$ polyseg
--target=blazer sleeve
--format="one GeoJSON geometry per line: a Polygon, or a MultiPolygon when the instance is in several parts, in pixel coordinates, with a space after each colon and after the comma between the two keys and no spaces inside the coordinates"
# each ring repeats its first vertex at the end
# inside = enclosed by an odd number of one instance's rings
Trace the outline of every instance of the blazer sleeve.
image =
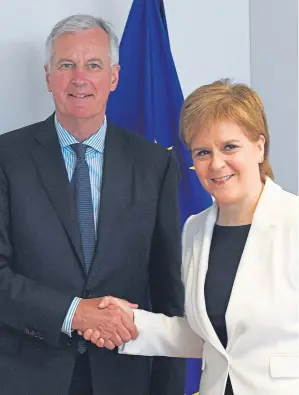
{"type": "Polygon", "coordinates": [[[142,310],[134,310],[135,322],[139,332],[138,338],[125,344],[121,353],[128,354],[152,356],[162,356],[188,358],[202,358],[203,341],[193,330],[190,326],[186,318],[178,317],[168,317],[162,314],[156,314],[142,310]]]}
{"type": "Polygon", "coordinates": [[[52,345],[56,346],[60,345],[61,328],[65,317],[73,298],[43,285],[19,273],[14,273],[12,241],[13,236],[10,231],[10,224],[9,186],[5,174],[0,167],[0,325],[4,325],[23,334],[38,338],[52,345]]]}
{"type": "MultiPolygon", "coordinates": [[[[184,293],[183,284],[181,280],[181,252],[180,223],[178,203],[179,174],[177,161],[172,151],[166,151],[167,156],[160,168],[163,177],[160,185],[156,219],[151,245],[149,267],[149,277],[150,293],[152,312],[169,316],[183,316],[184,312],[184,293]]],[[[163,357],[154,357],[152,362],[151,377],[149,395],[155,395],[159,394],[168,395],[180,395],[184,394],[186,361],[182,359],[169,358],[163,357]]]]}
{"type": "MultiPolygon", "coordinates": [[[[169,317],[163,314],[157,314],[141,310],[134,310],[134,319],[139,333],[138,337],[135,341],[131,341],[125,344],[119,352],[124,354],[128,354],[152,356],[180,357],[183,358],[201,358],[204,341],[190,326],[186,317],[181,317],[175,316],[169,317]]],[[[192,221],[193,215],[186,222],[182,234],[182,254],[183,260],[181,277],[185,288],[186,286],[190,260],[186,252],[191,250],[189,245],[191,238],[189,229],[193,226],[188,226],[192,221]]]]}

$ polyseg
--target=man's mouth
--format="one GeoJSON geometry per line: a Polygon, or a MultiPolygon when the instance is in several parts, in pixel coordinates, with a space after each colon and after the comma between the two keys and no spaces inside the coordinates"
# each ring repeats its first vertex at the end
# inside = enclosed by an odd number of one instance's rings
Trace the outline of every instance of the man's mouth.
{"type": "Polygon", "coordinates": [[[93,96],[92,94],[71,94],[70,92],[69,96],[76,98],[82,99],[93,96]]]}

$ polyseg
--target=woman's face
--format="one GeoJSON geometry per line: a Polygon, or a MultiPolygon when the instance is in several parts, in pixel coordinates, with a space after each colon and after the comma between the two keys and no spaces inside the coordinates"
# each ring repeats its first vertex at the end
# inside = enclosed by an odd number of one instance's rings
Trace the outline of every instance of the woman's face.
{"type": "Polygon", "coordinates": [[[259,164],[263,161],[265,140],[262,134],[257,142],[253,142],[248,139],[243,131],[242,127],[235,123],[230,121],[219,121],[208,128],[204,128],[194,135],[190,144],[194,166],[202,185],[216,200],[219,205],[228,205],[237,203],[247,199],[252,195],[254,195],[261,189],[261,182],[259,164]]]}

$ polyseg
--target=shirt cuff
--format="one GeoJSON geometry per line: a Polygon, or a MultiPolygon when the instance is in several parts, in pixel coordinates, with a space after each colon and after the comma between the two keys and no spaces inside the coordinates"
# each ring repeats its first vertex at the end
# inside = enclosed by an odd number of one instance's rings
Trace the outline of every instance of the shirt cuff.
{"type": "Polygon", "coordinates": [[[81,300],[81,298],[75,297],[72,302],[67,313],[63,323],[61,331],[66,334],[70,337],[72,336],[72,321],[79,303],[81,300]]]}
{"type": "MultiPolygon", "coordinates": [[[[118,347],[118,351],[121,353],[124,351],[126,344],[127,343],[124,343],[119,346],[118,347]]],[[[135,314],[136,314],[133,308],[133,321],[135,324],[135,314]]]]}

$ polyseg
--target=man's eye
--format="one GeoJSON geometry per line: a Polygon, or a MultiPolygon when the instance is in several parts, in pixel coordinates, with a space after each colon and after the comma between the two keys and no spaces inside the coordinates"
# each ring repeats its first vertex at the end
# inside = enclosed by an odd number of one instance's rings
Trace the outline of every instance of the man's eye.
{"type": "Polygon", "coordinates": [[[73,65],[70,63],[62,63],[59,67],[59,69],[68,69],[72,67],[73,65]]]}
{"type": "Polygon", "coordinates": [[[95,63],[92,63],[87,66],[91,69],[101,69],[102,67],[100,65],[95,63]]]}

